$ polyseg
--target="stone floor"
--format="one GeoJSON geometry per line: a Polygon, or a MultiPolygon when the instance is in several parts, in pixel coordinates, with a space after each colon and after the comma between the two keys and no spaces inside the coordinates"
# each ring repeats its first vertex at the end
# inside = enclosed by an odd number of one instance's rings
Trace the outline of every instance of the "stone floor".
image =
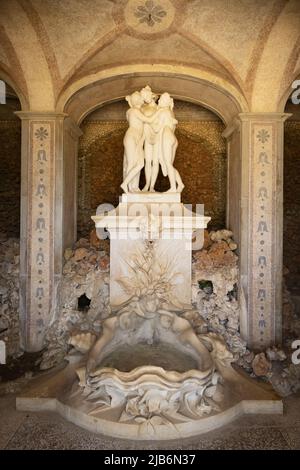
{"type": "Polygon", "coordinates": [[[136,442],[110,438],[100,435],[96,435],[67,422],[56,414],[48,412],[31,413],[15,411],[15,395],[0,396],[0,449],[97,449],[112,450],[119,449],[123,450],[144,449],[148,450],[163,449],[185,450],[206,449],[300,449],[300,393],[299,393],[284,400],[284,416],[273,416],[254,415],[242,418],[219,430],[211,432],[201,436],[178,441],[152,442],[136,442]]]}

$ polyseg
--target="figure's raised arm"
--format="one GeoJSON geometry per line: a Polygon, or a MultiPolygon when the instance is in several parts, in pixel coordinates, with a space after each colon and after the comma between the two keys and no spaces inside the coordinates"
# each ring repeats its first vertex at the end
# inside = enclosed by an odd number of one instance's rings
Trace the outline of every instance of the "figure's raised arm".
{"type": "Polygon", "coordinates": [[[145,116],[142,112],[136,109],[135,111],[136,115],[142,122],[150,124],[154,122],[158,115],[161,111],[161,110],[154,111],[156,112],[150,117],[145,116]]]}

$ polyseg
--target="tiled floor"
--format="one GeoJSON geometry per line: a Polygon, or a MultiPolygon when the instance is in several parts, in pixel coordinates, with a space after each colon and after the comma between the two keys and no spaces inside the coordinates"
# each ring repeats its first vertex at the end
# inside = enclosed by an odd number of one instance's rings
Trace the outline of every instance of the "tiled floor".
{"type": "Polygon", "coordinates": [[[185,440],[158,442],[135,442],[111,438],[91,433],[66,421],[56,414],[48,412],[42,413],[28,413],[15,411],[15,397],[11,395],[0,398],[0,449],[104,449],[108,450],[121,449],[147,449],[151,450],[160,449],[190,450],[195,449],[300,449],[300,393],[284,400],[284,416],[273,416],[259,415],[244,417],[219,430],[203,435],[185,440]]]}

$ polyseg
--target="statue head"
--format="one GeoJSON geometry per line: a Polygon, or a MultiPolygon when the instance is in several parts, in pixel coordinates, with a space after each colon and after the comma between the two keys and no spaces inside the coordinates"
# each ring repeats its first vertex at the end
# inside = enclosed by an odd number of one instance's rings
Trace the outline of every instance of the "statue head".
{"type": "Polygon", "coordinates": [[[162,327],[166,329],[170,329],[172,327],[174,320],[174,315],[166,313],[162,313],[164,314],[160,314],[160,323],[162,327]]]}
{"type": "Polygon", "coordinates": [[[172,111],[174,107],[174,102],[169,93],[165,92],[160,97],[158,103],[159,107],[169,107],[172,111]]]}
{"type": "Polygon", "coordinates": [[[157,96],[156,94],[152,92],[151,87],[148,85],[142,89],[140,93],[142,98],[144,102],[148,104],[156,102],[157,96]]]}
{"type": "Polygon", "coordinates": [[[140,299],[142,309],[145,313],[145,316],[151,316],[156,313],[160,303],[158,297],[154,294],[146,294],[145,296],[141,297],[141,301],[140,299]]]}
{"type": "Polygon", "coordinates": [[[143,99],[140,92],[137,91],[125,97],[125,98],[131,108],[134,107],[140,108],[141,107],[143,103],[143,99]]]}

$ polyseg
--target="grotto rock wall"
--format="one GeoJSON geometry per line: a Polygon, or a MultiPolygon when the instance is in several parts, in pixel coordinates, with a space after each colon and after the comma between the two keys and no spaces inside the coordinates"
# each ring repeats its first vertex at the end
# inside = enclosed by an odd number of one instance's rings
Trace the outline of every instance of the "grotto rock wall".
{"type": "MultiPolygon", "coordinates": [[[[5,233],[7,237],[18,237],[20,232],[20,197],[21,175],[21,123],[18,117],[13,115],[14,108],[1,104],[0,119],[0,231],[5,233]]],[[[18,109],[16,105],[14,109],[18,109]]]]}
{"type": "Polygon", "coordinates": [[[47,333],[47,347],[40,365],[40,369],[47,369],[62,361],[69,348],[68,342],[71,335],[79,331],[90,331],[99,334],[101,330],[101,321],[110,314],[109,297],[109,258],[108,254],[109,246],[98,239],[93,230],[90,240],[83,238],[78,241],[73,248],[67,248],[64,254],[65,261],[60,289],[59,307],[47,333]]]}
{"type": "Polygon", "coordinates": [[[247,353],[245,343],[241,338],[239,332],[239,322],[240,314],[239,305],[237,297],[238,275],[238,258],[235,252],[237,246],[232,239],[232,232],[225,230],[220,230],[216,232],[205,232],[205,239],[203,249],[193,253],[193,303],[196,307],[200,315],[207,323],[209,330],[222,335],[225,339],[231,352],[236,356],[236,360],[247,353]]]}
{"type": "Polygon", "coordinates": [[[19,302],[19,266],[20,258],[19,254],[20,248],[19,239],[13,238],[6,239],[5,235],[0,233],[0,339],[5,341],[7,353],[8,356],[18,356],[21,352],[20,341],[19,302]]]}

